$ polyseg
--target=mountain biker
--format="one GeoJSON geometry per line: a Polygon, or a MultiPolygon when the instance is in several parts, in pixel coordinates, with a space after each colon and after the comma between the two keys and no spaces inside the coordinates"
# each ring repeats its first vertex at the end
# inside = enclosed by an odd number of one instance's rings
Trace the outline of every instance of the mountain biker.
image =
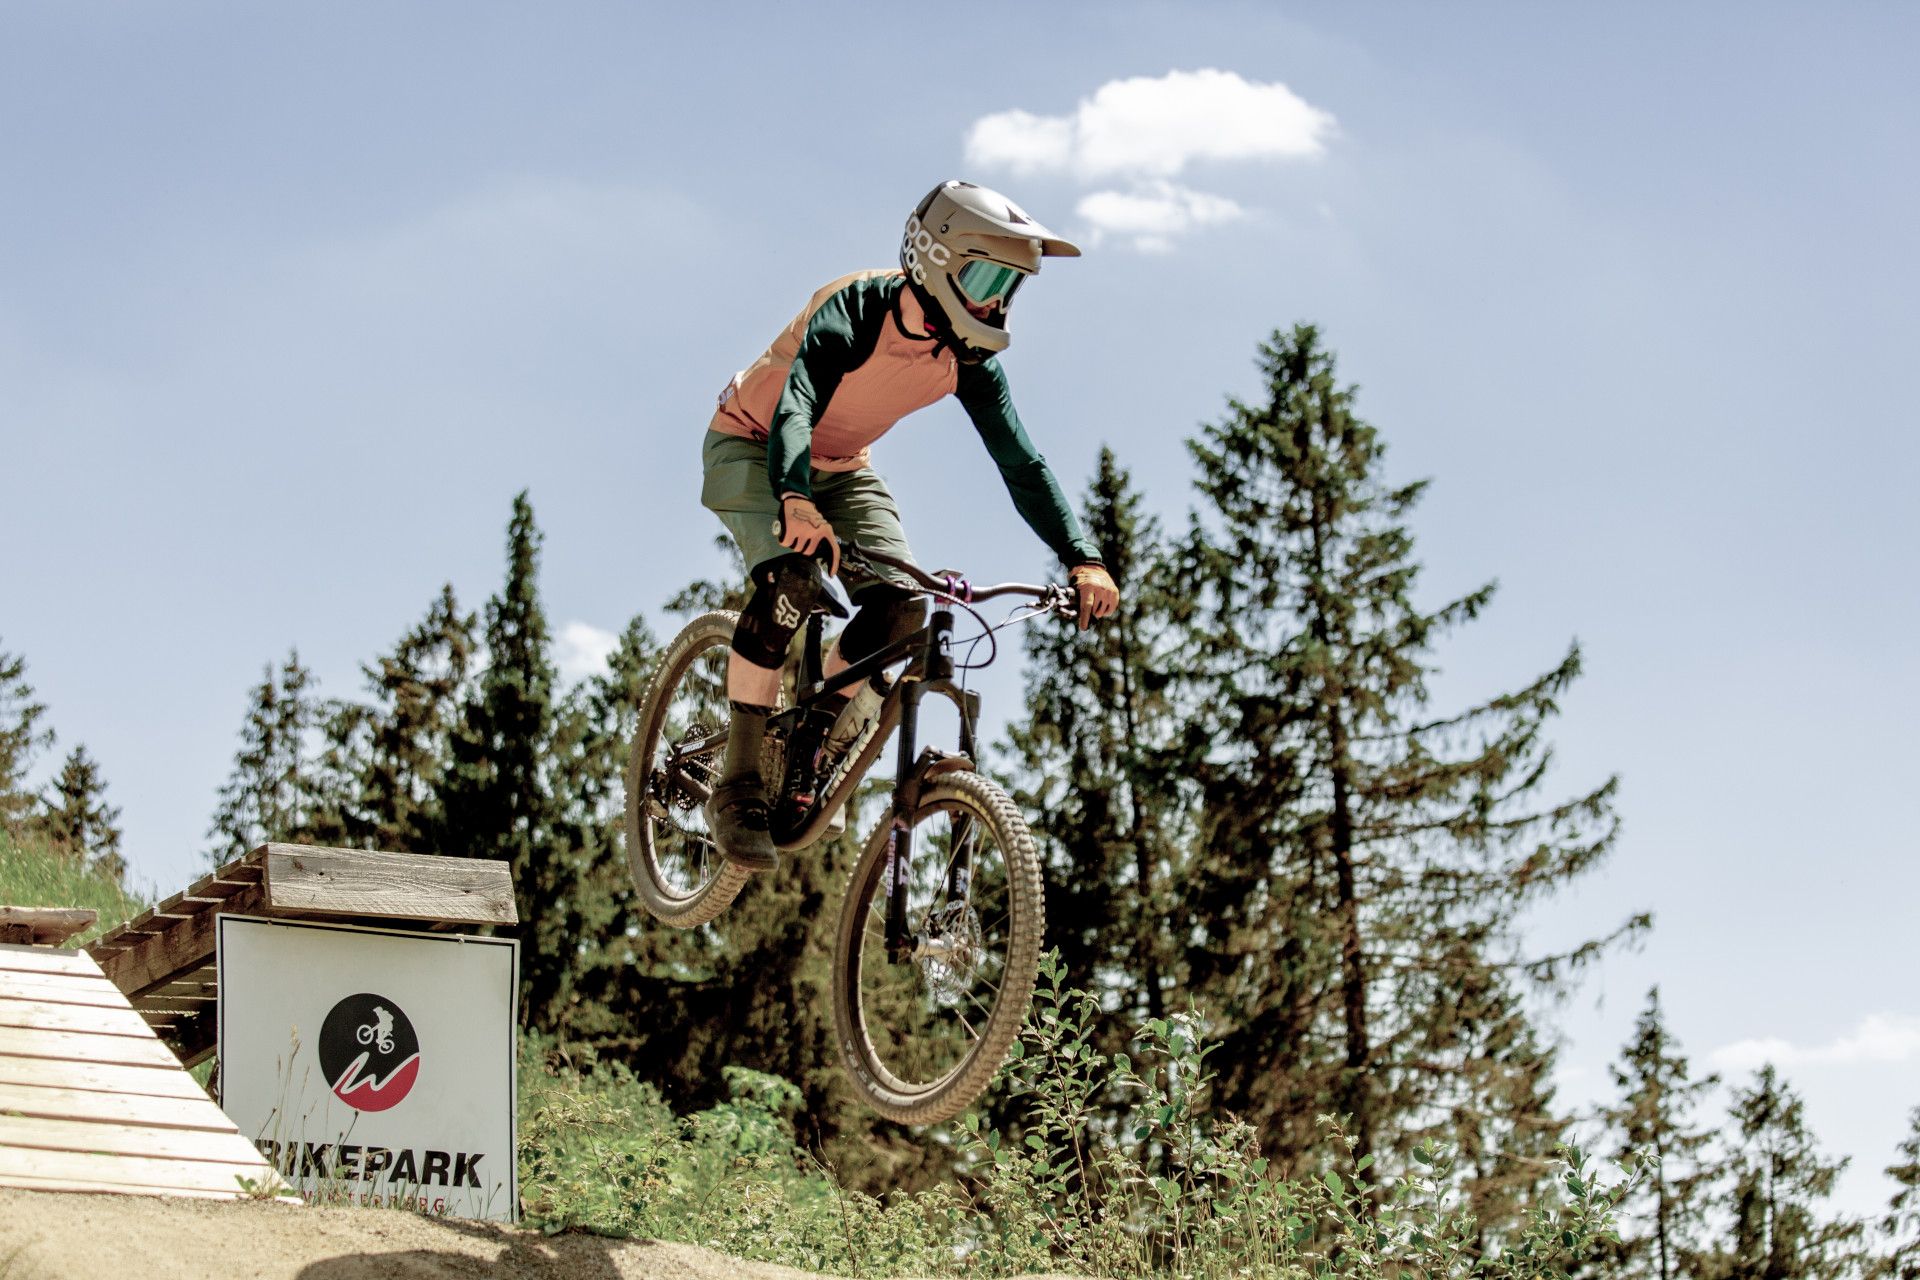
{"type": "MultiPolygon", "coordinates": [[[[959,399],[999,470],[1020,516],[1066,565],[1079,595],[1079,626],[1114,612],[1120,594],[1048,466],[1029,440],[1016,414],[996,354],[1008,347],[1007,307],[1044,256],[1079,256],[1079,248],[1053,234],[1005,197],[969,182],[946,181],[929,193],[907,219],[898,269],[865,270],[821,287],[762,355],[724,388],[704,442],[702,503],[720,517],[748,563],[752,595],[736,626],[728,662],[727,692],[732,712],[724,765],[706,808],[709,829],[723,856],[746,869],[771,870],[777,863],[759,754],[789,644],[823,592],[816,554],[840,572],[839,533],[902,559],[911,559],[897,507],[869,459],[869,446],[907,414],[952,394],[959,399]]],[[[829,676],[925,625],[924,603],[893,571],[849,564],[845,582],[856,609],[824,664],[829,676]]]]}

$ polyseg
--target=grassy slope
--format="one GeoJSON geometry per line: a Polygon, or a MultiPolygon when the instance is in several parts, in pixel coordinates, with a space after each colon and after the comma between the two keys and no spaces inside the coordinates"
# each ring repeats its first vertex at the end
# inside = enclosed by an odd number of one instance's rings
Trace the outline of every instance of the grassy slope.
{"type": "Polygon", "coordinates": [[[106,877],[82,865],[79,860],[60,855],[32,836],[15,837],[0,829],[0,905],[88,908],[100,914],[95,926],[68,943],[69,947],[81,945],[135,914],[147,905],[142,899],[106,877]]]}

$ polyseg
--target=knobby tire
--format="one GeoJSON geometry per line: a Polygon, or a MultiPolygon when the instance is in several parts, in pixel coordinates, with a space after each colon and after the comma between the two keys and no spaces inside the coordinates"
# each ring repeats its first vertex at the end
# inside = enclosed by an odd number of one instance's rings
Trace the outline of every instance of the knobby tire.
{"type": "Polygon", "coordinates": [[[848,1078],[862,1100],[885,1118],[901,1123],[930,1125],[961,1113],[991,1082],[1025,1021],[1036,980],[1044,925],[1043,892],[1038,858],[1029,828],[1011,799],[994,782],[972,771],[941,775],[924,786],[913,826],[957,805],[990,832],[1006,860],[1009,935],[1003,976],[993,1008],[971,1050],[938,1080],[911,1082],[900,1079],[882,1062],[869,1033],[861,998],[862,946],[868,914],[878,896],[884,901],[890,811],[870,836],[850,876],[840,918],[834,961],[836,1032],[848,1078]]]}
{"type": "Polygon", "coordinates": [[[716,645],[723,649],[730,644],[738,614],[731,611],[711,611],[690,621],[664,651],[642,702],[626,775],[626,848],[635,891],[650,914],[670,927],[693,928],[712,921],[729,907],[753,873],[727,860],[715,847],[711,854],[711,868],[704,882],[683,895],[665,880],[659,865],[657,834],[662,821],[648,813],[649,778],[674,695],[697,661],[716,645]]]}

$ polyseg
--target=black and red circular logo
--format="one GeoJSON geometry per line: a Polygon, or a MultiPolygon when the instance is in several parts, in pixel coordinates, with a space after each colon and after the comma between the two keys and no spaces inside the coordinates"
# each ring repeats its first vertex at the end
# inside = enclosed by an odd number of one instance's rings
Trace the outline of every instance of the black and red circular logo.
{"type": "Polygon", "coordinates": [[[317,1046],[319,1060],[329,1086],[340,1099],[358,1111],[385,1111],[405,1099],[416,1080],[420,1060],[419,1041],[409,1020],[392,999],[373,993],[359,993],[340,1000],[324,1019],[317,1046]]]}

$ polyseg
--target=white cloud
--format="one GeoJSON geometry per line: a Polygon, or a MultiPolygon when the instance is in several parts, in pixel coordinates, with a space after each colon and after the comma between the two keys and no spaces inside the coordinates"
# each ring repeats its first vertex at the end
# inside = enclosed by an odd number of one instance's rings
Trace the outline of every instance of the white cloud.
{"type": "Polygon", "coordinates": [[[1202,226],[1238,219],[1247,212],[1233,200],[1169,182],[1193,164],[1205,162],[1267,162],[1311,157],[1323,153],[1336,122],[1331,114],[1307,103],[1281,82],[1252,82],[1231,71],[1203,69],[1108,81],[1064,115],[1046,116],[1015,108],[982,117],[967,132],[965,152],[968,164],[1022,175],[1063,174],[1087,184],[1117,184],[1082,197],[1077,210],[1096,232],[1121,236],[1137,250],[1166,251],[1178,236],[1202,226]]]}
{"type": "Polygon", "coordinates": [[[1305,102],[1284,84],[1251,82],[1230,71],[1206,69],[1109,81],[1065,116],[1041,116],[1017,109],[976,120],[965,141],[967,162],[1026,174],[1067,171],[1084,180],[1174,176],[1195,161],[1253,161],[1308,157],[1322,153],[1335,122],[1330,114],[1305,102]]]}
{"type": "Polygon", "coordinates": [[[1781,1068],[1809,1065],[1895,1064],[1920,1059],[1920,1017],[1901,1014],[1873,1014],[1865,1017],[1856,1029],[1825,1045],[1802,1046],[1777,1037],[1746,1039],[1713,1050],[1708,1058],[1716,1068],[1725,1071],[1753,1070],[1769,1063],[1781,1068]]]}
{"type": "Polygon", "coordinates": [[[1069,117],[1045,117],[1015,109],[980,118],[970,129],[966,141],[966,154],[968,163],[1007,168],[1022,174],[1066,169],[1072,165],[1074,145],[1074,120],[1069,117]]]}
{"type": "Polygon", "coordinates": [[[619,637],[614,633],[580,621],[571,621],[562,627],[555,643],[555,661],[562,679],[576,681],[605,670],[608,660],[618,645],[619,637]]]}
{"type": "Polygon", "coordinates": [[[1245,216],[1245,210],[1232,199],[1191,190],[1165,181],[1146,184],[1131,191],[1103,190],[1084,196],[1076,206],[1076,213],[1093,227],[1096,239],[1103,235],[1130,237],[1134,248],[1154,253],[1169,249],[1173,238],[1200,226],[1235,220],[1245,216]]]}

